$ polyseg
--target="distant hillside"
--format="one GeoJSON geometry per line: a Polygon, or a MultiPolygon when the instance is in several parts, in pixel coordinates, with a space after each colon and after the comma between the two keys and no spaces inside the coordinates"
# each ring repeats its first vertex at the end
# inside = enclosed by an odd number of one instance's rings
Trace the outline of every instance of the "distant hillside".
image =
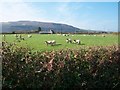
{"type": "Polygon", "coordinates": [[[94,31],[90,31],[82,29],[77,28],[70,25],[63,24],[57,23],[50,23],[44,22],[30,21],[18,21],[14,22],[1,22],[2,24],[2,33],[6,33],[19,32],[24,32],[38,30],[38,27],[41,27],[41,29],[47,31],[51,29],[55,32],[70,33],[81,32],[85,32],[83,33],[88,32],[92,32],[94,31]]]}

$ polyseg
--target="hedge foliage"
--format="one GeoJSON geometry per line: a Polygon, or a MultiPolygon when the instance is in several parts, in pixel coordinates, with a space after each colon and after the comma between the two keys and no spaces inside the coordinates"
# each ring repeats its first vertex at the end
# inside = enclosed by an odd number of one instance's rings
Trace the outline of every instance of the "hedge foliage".
{"type": "Polygon", "coordinates": [[[119,61],[120,51],[118,47],[118,46],[101,47],[97,47],[81,48],[78,50],[72,50],[72,49],[56,51],[34,52],[33,53],[30,49],[21,47],[15,47],[14,44],[9,44],[5,42],[3,42],[3,46],[0,50],[2,57],[2,75],[3,75],[2,79],[3,89],[8,88],[13,88],[11,89],[17,88],[26,89],[24,88],[41,89],[45,89],[43,90],[52,89],[79,89],[100,88],[120,88],[120,59],[119,61]]]}

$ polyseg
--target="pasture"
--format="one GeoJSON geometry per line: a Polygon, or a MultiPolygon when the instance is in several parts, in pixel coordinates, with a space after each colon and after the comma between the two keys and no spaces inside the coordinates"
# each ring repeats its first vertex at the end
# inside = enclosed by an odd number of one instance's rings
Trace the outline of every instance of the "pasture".
{"type": "Polygon", "coordinates": [[[3,43],[3,48],[0,48],[0,52],[2,57],[2,65],[3,73],[2,71],[3,78],[2,87],[5,88],[23,88],[21,89],[30,88],[40,88],[45,89],[45,90],[49,88],[53,90],[57,88],[58,89],[72,88],[73,89],[80,89],[85,88],[85,89],[102,87],[104,89],[109,87],[110,88],[114,88],[118,89],[120,85],[119,69],[120,69],[119,65],[120,63],[119,57],[120,51],[117,45],[114,44],[118,44],[118,37],[115,35],[105,35],[105,37],[104,37],[100,35],[74,35],[67,36],[57,35],[33,34],[31,38],[28,38],[28,35],[22,34],[22,36],[26,40],[21,40],[21,42],[18,42],[13,34],[9,34],[9,35],[2,36],[4,40],[8,42],[12,42],[16,43],[15,48],[13,48],[15,44],[3,43]],[[75,40],[80,39],[82,44],[78,45],[73,43],[68,43],[66,42],[66,38],[71,38],[72,40],[77,39],[75,40]],[[47,40],[54,40],[56,41],[56,45],[52,46],[47,46],[45,42],[47,40]],[[29,49],[28,48],[32,48],[34,49],[32,50],[37,50],[39,52],[35,52],[29,49]],[[104,46],[102,47],[88,47],[90,46],[104,46]],[[68,50],[58,50],[61,49],[65,49],[68,48],[72,48],[68,50]],[[56,51],[50,51],[50,52],[47,50],[52,50],[54,49],[56,51]],[[86,47],[82,49],[78,49],[81,47],[86,47]],[[20,48],[23,47],[29,47],[27,48],[20,48]],[[78,50],[73,50],[73,49],[77,49],[78,50]]]}
{"type": "MultiPolygon", "coordinates": [[[[92,46],[107,46],[114,45],[118,44],[118,36],[116,35],[110,34],[106,34],[104,38],[102,35],[103,34],[97,35],[93,35],[77,34],[73,34],[75,35],[70,34],[69,36],[65,36],[56,34],[32,34],[32,37],[30,38],[28,38],[28,34],[21,34],[23,38],[24,37],[25,40],[21,40],[20,42],[17,42],[16,37],[15,38],[14,34],[6,34],[5,37],[5,41],[10,42],[15,42],[16,44],[16,46],[20,46],[30,48],[34,50],[41,51],[58,50],[71,48],[72,49],[77,49],[81,47],[92,46]],[[72,43],[66,43],[66,39],[69,38],[73,40],[76,39],[76,40],[80,40],[81,42],[81,44],[80,45],[72,43]],[[49,45],[47,46],[45,42],[45,41],[49,41],[50,40],[54,40],[56,41],[56,45],[53,46],[49,45]]],[[[1,36],[3,41],[4,39],[4,37],[0,35],[0,38],[1,36]]]]}

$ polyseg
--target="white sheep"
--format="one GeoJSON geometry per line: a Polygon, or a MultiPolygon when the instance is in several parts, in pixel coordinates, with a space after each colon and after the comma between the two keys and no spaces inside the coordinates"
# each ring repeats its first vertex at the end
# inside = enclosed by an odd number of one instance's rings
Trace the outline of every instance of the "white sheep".
{"type": "Polygon", "coordinates": [[[22,35],[16,35],[16,40],[20,41],[21,40],[25,40],[24,36],[23,38],[22,35]]]}
{"type": "Polygon", "coordinates": [[[54,40],[51,41],[53,46],[54,45],[56,44],[56,41],[54,40]]]}
{"type": "Polygon", "coordinates": [[[75,44],[76,42],[76,40],[74,40],[71,42],[75,44]]]}
{"type": "Polygon", "coordinates": [[[66,34],[63,34],[63,36],[66,36],[66,34]]]}
{"type": "Polygon", "coordinates": [[[5,37],[5,35],[1,35],[4,37],[5,37]]]}
{"type": "Polygon", "coordinates": [[[80,40],[74,40],[73,39],[74,43],[80,44],[81,43],[80,40]]]}
{"type": "Polygon", "coordinates": [[[102,35],[102,37],[105,37],[105,35],[102,35]]]}
{"type": "Polygon", "coordinates": [[[51,45],[52,46],[56,44],[56,41],[54,40],[50,41],[46,41],[44,42],[48,45],[51,45]]]}
{"type": "Polygon", "coordinates": [[[17,39],[24,40],[26,39],[21,35],[18,35],[17,39]]]}
{"type": "Polygon", "coordinates": [[[31,38],[32,36],[33,35],[28,35],[28,38],[31,38]]]}
{"type": "Polygon", "coordinates": [[[69,36],[69,34],[66,34],[66,36],[69,36]]]}
{"type": "Polygon", "coordinates": [[[72,43],[72,41],[69,37],[69,40],[67,37],[66,42],[68,43],[72,43]]]}
{"type": "Polygon", "coordinates": [[[46,41],[44,42],[48,45],[47,46],[52,43],[51,42],[51,41],[46,41]]]}

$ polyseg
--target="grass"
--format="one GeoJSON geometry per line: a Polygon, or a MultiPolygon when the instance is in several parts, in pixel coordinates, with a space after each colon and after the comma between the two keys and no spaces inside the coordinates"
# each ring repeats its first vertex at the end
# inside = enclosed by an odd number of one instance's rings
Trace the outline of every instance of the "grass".
{"type": "MultiPolygon", "coordinates": [[[[90,35],[85,35],[87,36],[81,35],[77,35],[71,36],[73,35],[68,36],[56,35],[57,34],[52,35],[48,34],[32,34],[32,38],[27,38],[27,34],[22,34],[22,35],[25,39],[24,41],[18,42],[17,43],[18,46],[26,47],[31,48],[34,50],[42,51],[49,50],[47,51],[52,50],[57,50],[70,48],[75,49],[82,47],[91,46],[108,46],[116,44],[118,44],[118,36],[116,35],[108,34],[104,37],[101,36],[103,35],[96,35],[98,36],[90,35]],[[70,44],[66,43],[66,38],[71,38],[72,40],[75,39],[80,39],[81,41],[81,45],[74,44],[70,44]],[[45,43],[45,41],[49,40],[56,40],[57,45],[55,46],[47,46],[45,43]]],[[[12,34],[8,34],[7,36],[6,34],[5,40],[8,42],[16,42],[16,39],[14,35],[12,34]]],[[[0,37],[2,37],[1,34],[0,37]]]]}

